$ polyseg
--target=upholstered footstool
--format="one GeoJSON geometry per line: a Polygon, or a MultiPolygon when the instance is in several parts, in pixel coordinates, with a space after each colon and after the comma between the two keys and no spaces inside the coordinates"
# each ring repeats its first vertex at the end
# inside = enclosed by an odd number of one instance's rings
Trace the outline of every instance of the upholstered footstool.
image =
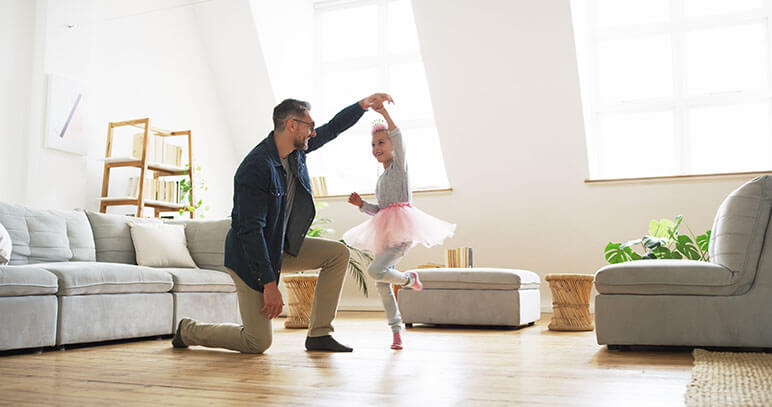
{"type": "Polygon", "coordinates": [[[412,270],[417,272],[423,284],[423,291],[404,289],[399,291],[398,302],[404,323],[409,327],[414,323],[501,326],[520,326],[532,324],[540,318],[540,280],[537,274],[527,270],[492,268],[436,268],[412,270]]]}

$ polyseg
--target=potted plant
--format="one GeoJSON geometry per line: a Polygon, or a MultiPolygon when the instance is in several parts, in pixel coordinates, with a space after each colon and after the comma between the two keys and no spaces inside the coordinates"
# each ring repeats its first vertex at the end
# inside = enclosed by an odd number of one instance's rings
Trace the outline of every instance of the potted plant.
{"type": "Polygon", "coordinates": [[[649,222],[649,233],[641,238],[622,243],[609,242],[604,250],[606,260],[612,264],[638,260],[657,259],[686,259],[704,261],[709,261],[708,249],[711,235],[711,229],[697,236],[683,220],[683,215],[677,215],[674,220],[667,219],[653,220],[649,222]],[[689,234],[684,234],[680,230],[681,226],[685,226],[689,234]],[[637,252],[632,248],[639,245],[643,254],[637,252]]]}
{"type": "MultiPolygon", "coordinates": [[[[203,218],[206,216],[200,211],[203,204],[203,200],[199,199],[194,203],[191,191],[193,191],[193,186],[188,178],[184,178],[180,180],[180,202],[186,205],[178,211],[181,216],[186,212],[198,211],[198,218],[203,218]]],[[[194,171],[196,181],[197,197],[199,192],[207,191],[208,189],[202,174],[201,166],[197,165],[194,171]]],[[[209,206],[204,204],[203,211],[209,211],[209,206]]],[[[189,170],[189,164],[186,164],[187,169],[184,174],[186,174],[189,170]]]]}

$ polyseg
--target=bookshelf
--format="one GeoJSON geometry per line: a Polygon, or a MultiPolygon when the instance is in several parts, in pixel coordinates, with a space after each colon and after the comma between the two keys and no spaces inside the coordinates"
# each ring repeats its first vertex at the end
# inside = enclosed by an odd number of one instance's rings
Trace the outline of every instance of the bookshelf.
{"type": "MultiPolygon", "coordinates": [[[[139,119],[108,123],[107,139],[102,188],[100,199],[100,212],[105,213],[109,206],[119,206],[132,205],[136,206],[136,216],[141,217],[145,207],[154,208],[154,216],[158,217],[164,212],[176,212],[187,207],[181,201],[182,195],[178,187],[175,192],[169,181],[163,181],[167,177],[187,178],[192,187],[193,185],[191,130],[169,131],[151,126],[150,118],[139,119]],[[108,196],[111,170],[122,167],[132,167],[141,169],[135,185],[131,185],[125,196],[108,196]],[[142,131],[138,134],[134,134],[132,155],[128,157],[112,157],[115,130],[123,127],[132,127],[142,131]],[[187,147],[187,167],[183,166],[182,147],[178,148],[170,143],[168,149],[166,141],[169,137],[183,140],[187,147]]],[[[193,187],[190,192],[190,199],[193,203],[193,187]]],[[[194,212],[190,209],[190,217],[194,217],[194,212]]]]}

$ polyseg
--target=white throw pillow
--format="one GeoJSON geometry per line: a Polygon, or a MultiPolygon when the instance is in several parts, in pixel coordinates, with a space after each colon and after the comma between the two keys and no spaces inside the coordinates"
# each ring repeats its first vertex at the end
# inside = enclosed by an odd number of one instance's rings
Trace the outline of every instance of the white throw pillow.
{"type": "Polygon", "coordinates": [[[136,255],[136,261],[138,265],[152,267],[174,267],[197,268],[191,256],[187,247],[184,225],[152,224],[129,222],[131,235],[136,255]]]}
{"type": "Polygon", "coordinates": [[[5,265],[10,261],[12,249],[12,242],[9,234],[5,228],[1,223],[0,226],[0,265],[5,265]]]}

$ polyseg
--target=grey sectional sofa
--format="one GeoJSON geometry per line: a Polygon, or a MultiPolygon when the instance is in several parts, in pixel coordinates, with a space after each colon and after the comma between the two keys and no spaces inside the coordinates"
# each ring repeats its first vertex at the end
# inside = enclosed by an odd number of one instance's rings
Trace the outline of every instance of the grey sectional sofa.
{"type": "Polygon", "coordinates": [[[191,220],[171,221],[184,225],[188,248],[198,268],[192,269],[142,267],[137,265],[128,221],[155,222],[160,220],[148,220],[84,211],[41,210],[0,202],[0,222],[9,232],[13,245],[9,264],[0,266],[0,351],[16,349],[33,348],[172,334],[179,319],[186,316],[209,322],[241,322],[234,285],[223,264],[224,239],[230,225],[229,219],[211,221],[191,220]]]}
{"type": "Polygon", "coordinates": [[[772,211],[772,176],[760,176],[746,183],[731,193],[721,205],[715,218],[709,250],[710,262],[679,260],[657,260],[637,261],[605,266],[596,273],[595,284],[599,294],[595,300],[595,315],[597,342],[612,348],[625,345],[706,346],[772,348],[772,223],[769,216],[772,211]]]}

